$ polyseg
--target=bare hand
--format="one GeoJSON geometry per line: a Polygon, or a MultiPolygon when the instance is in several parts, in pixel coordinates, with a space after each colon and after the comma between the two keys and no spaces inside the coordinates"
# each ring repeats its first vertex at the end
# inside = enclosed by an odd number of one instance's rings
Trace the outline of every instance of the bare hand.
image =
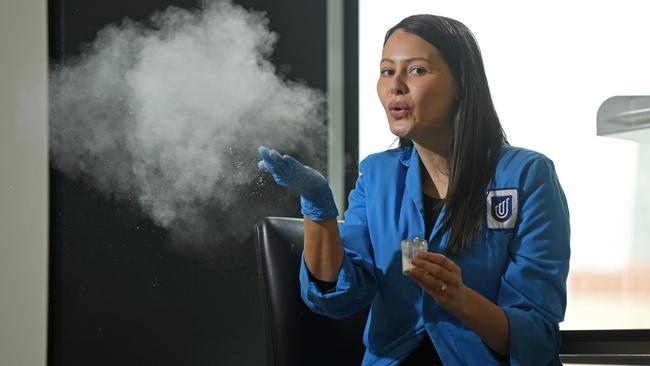
{"type": "Polygon", "coordinates": [[[467,294],[467,289],[463,283],[460,268],[452,261],[445,256],[441,254],[426,252],[419,252],[411,262],[415,267],[409,271],[409,277],[433,297],[434,300],[444,309],[453,314],[459,314],[463,308],[467,294]]]}

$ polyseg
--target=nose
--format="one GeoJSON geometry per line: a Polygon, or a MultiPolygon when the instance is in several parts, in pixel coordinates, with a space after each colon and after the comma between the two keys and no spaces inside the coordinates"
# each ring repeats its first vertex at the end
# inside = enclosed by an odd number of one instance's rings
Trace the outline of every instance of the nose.
{"type": "Polygon", "coordinates": [[[402,79],[399,75],[394,75],[394,76],[391,80],[390,89],[390,93],[394,95],[402,95],[406,93],[407,89],[406,85],[402,79]]]}

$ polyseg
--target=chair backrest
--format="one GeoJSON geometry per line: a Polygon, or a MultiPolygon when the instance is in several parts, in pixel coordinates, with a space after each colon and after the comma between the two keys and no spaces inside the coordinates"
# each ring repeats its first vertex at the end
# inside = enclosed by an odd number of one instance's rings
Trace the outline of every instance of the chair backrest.
{"type": "Polygon", "coordinates": [[[365,349],[362,343],[363,330],[367,316],[367,310],[342,320],[331,319],[314,313],[305,306],[300,295],[299,272],[303,247],[303,219],[270,217],[262,220],[256,227],[256,251],[264,315],[267,358],[267,364],[287,366],[300,365],[332,365],[343,366],[360,364],[365,349]]]}

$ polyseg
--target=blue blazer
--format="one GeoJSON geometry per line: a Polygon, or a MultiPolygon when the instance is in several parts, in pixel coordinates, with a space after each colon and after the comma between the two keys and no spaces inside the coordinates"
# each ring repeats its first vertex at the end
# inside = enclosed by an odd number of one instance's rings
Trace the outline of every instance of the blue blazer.
{"type": "MultiPolygon", "coordinates": [[[[403,238],[425,237],[425,227],[419,156],[415,148],[400,148],[371,155],[360,163],[360,175],[349,197],[349,206],[340,229],[345,255],[334,292],[322,294],[310,279],[303,257],[300,274],[301,295],[306,305],[315,312],[335,318],[346,317],[370,305],[370,313],[366,324],[363,341],[367,348],[362,365],[395,365],[408,356],[425,337],[429,336],[445,365],[497,365],[501,364],[479,337],[452,315],[438,306],[434,299],[402,273],[400,242],[403,238]]],[[[559,323],[563,320],[566,306],[566,282],[569,266],[569,214],[565,197],[556,175],[553,162],[540,153],[506,145],[502,149],[494,178],[486,188],[485,195],[486,203],[484,224],[468,250],[458,256],[449,256],[461,269],[464,284],[500,306],[508,318],[510,334],[509,361],[511,365],[538,365],[559,364],[558,354],[560,343],[559,323]]],[[[442,229],[443,209],[428,240],[430,252],[443,252],[448,242],[449,231],[442,229]]]]}

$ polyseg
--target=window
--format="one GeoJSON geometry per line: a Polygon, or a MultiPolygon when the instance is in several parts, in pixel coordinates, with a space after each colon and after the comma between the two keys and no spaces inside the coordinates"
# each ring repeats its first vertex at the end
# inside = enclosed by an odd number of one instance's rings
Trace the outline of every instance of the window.
{"type": "Polygon", "coordinates": [[[650,95],[650,49],[646,46],[650,28],[647,18],[650,5],[643,1],[610,1],[589,3],[546,1],[537,3],[460,1],[401,1],[398,8],[394,2],[361,0],[359,4],[359,60],[360,160],[370,153],[387,149],[395,140],[388,130],[385,116],[375,91],[382,45],[386,30],[406,16],[419,13],[444,15],[463,21],[474,33],[481,48],[495,106],[511,144],[540,151],[553,160],[568,200],[571,214],[572,240],[571,270],[568,285],[568,307],[562,329],[615,329],[650,328],[650,234],[650,146],[626,140],[596,135],[596,117],[599,106],[609,97],[617,95],[650,95]]]}

